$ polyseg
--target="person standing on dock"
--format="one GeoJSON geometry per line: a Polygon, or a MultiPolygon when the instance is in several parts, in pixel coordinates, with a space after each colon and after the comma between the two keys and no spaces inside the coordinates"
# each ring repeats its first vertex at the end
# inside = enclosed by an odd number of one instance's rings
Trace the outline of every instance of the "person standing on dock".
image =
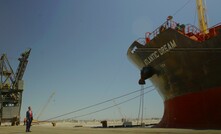
{"type": "Polygon", "coordinates": [[[33,118],[33,113],[30,106],[29,105],[28,110],[26,113],[26,132],[31,132],[30,129],[33,118]]]}

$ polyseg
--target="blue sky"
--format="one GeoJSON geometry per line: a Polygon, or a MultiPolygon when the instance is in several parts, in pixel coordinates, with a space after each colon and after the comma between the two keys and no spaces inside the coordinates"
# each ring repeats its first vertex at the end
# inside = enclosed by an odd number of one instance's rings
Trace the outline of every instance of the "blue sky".
{"type": "MultiPolygon", "coordinates": [[[[197,25],[197,18],[195,18],[195,0],[100,0],[22,0],[18,1],[10,0],[0,0],[0,39],[0,54],[7,53],[10,62],[14,69],[17,68],[19,55],[28,48],[32,49],[27,68],[24,76],[25,86],[21,114],[22,119],[28,106],[32,106],[33,111],[37,117],[40,110],[46,103],[50,95],[54,92],[56,92],[45,111],[39,119],[43,120],[88,106],[137,90],[141,88],[137,82],[139,78],[139,71],[127,58],[126,53],[128,48],[134,40],[144,36],[145,32],[152,31],[165,21],[168,15],[175,15],[174,20],[185,24],[189,23],[197,25]],[[178,10],[187,2],[189,3],[181,10],[178,10]]],[[[158,94],[156,90],[145,95],[144,107],[145,117],[162,117],[163,111],[163,101],[158,94]]],[[[217,0],[209,0],[207,4],[209,24],[211,26],[221,22],[221,18],[219,14],[219,8],[221,1],[217,0]]],[[[122,113],[128,118],[136,118],[138,114],[139,98],[119,106],[122,113]]],[[[98,113],[80,118],[82,119],[118,119],[122,118],[117,107],[98,113]]],[[[91,112],[115,104],[111,101],[110,103],[91,109],[69,115],[61,118],[68,118],[91,112]]],[[[130,97],[119,100],[115,100],[117,104],[130,97]]]]}

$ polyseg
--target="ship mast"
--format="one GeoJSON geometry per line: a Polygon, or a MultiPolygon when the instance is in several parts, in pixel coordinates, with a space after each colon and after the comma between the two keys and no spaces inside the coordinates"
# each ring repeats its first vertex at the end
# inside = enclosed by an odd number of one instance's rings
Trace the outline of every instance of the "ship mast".
{"type": "Polygon", "coordinates": [[[198,24],[201,31],[206,34],[207,32],[208,34],[207,28],[208,30],[208,26],[206,14],[205,2],[202,0],[196,0],[197,9],[198,15],[198,24]]]}

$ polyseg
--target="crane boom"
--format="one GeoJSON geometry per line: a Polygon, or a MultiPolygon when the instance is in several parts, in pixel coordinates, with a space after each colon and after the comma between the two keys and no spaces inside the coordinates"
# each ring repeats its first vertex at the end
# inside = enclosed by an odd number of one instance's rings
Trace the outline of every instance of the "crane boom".
{"type": "Polygon", "coordinates": [[[207,28],[208,30],[208,24],[206,12],[205,3],[203,0],[196,0],[197,9],[198,15],[198,24],[201,31],[206,34],[207,32],[208,34],[207,28]]]}
{"type": "Polygon", "coordinates": [[[22,80],[24,74],[28,61],[29,60],[27,60],[30,54],[31,50],[31,49],[28,50],[22,53],[20,58],[18,59],[20,62],[16,72],[15,77],[14,86],[17,87],[19,79],[20,80],[22,80]]]}

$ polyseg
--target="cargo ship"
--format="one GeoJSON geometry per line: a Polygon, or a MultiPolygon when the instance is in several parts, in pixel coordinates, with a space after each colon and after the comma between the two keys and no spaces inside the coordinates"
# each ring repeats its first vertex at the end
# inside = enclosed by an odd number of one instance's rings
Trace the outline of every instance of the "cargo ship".
{"type": "Polygon", "coordinates": [[[156,88],[158,92],[164,101],[164,113],[162,119],[155,127],[170,128],[185,128],[208,129],[221,129],[221,22],[209,28],[208,29],[204,1],[200,0],[196,0],[196,4],[198,13],[199,28],[190,24],[181,24],[174,21],[173,20],[172,16],[168,16],[166,22],[164,23],[151,33],[147,32],[144,38],[140,38],[133,42],[126,53],[128,57],[140,70],[141,77],[138,83],[141,85],[145,85],[145,80],[149,79],[156,88]]]}

